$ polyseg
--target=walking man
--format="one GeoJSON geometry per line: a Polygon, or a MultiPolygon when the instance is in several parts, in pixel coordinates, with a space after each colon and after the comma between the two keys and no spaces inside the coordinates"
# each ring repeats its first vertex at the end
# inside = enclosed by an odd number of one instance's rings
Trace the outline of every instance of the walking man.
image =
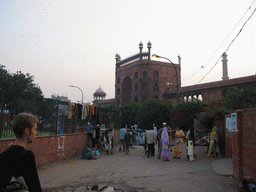
{"type": "Polygon", "coordinates": [[[123,150],[124,152],[126,148],[125,147],[125,139],[124,141],[125,138],[124,137],[126,132],[126,128],[121,128],[120,131],[119,135],[120,133],[120,140],[119,153],[122,149],[121,150],[123,144],[123,150]]]}
{"type": "Polygon", "coordinates": [[[13,145],[12,145],[2,153],[0,155],[0,190],[1,192],[10,181],[13,176],[17,178],[21,176],[23,177],[27,186],[29,191],[33,191],[40,192],[42,191],[39,179],[35,161],[35,156],[31,150],[26,150],[27,145],[33,142],[37,135],[37,126],[38,120],[35,116],[25,113],[20,113],[14,118],[12,128],[15,135],[16,139],[13,145]]]}
{"type": "Polygon", "coordinates": [[[149,128],[151,129],[147,132],[146,133],[146,138],[148,146],[148,152],[147,157],[154,156],[154,143],[156,142],[157,136],[153,129],[154,128],[149,128]]]}

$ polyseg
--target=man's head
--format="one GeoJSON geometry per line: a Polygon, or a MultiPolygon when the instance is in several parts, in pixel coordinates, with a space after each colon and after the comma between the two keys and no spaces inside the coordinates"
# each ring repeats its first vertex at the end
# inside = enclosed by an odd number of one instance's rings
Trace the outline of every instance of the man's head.
{"type": "Polygon", "coordinates": [[[90,122],[88,122],[87,124],[89,127],[90,123],[90,122]]]}
{"type": "Polygon", "coordinates": [[[29,136],[28,137],[28,143],[30,143],[33,141],[37,134],[36,130],[37,128],[38,118],[30,114],[24,113],[20,113],[14,118],[12,128],[14,133],[16,137],[17,138],[21,138],[25,135],[29,136]]]}
{"type": "Polygon", "coordinates": [[[163,126],[164,127],[168,126],[167,125],[164,121],[163,126]]]}

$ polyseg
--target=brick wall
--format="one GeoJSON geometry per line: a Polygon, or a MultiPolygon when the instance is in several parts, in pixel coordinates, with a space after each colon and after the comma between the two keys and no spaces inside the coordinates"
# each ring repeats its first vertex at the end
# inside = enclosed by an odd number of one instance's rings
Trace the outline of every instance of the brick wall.
{"type": "MultiPolygon", "coordinates": [[[[81,134],[59,135],[55,136],[51,136],[37,137],[35,141],[33,143],[28,145],[27,149],[33,151],[34,154],[36,159],[37,166],[67,158],[74,157],[80,155],[81,155],[83,149],[84,149],[86,142],[87,136],[86,132],[81,134]]],[[[13,144],[15,139],[4,139],[0,140],[0,152],[2,152],[6,149],[12,144],[13,144]]]]}
{"type": "MultiPolygon", "coordinates": [[[[87,134],[85,133],[78,133],[76,134],[63,135],[51,136],[37,137],[33,143],[28,145],[27,149],[33,151],[34,154],[36,159],[37,166],[57,161],[61,159],[64,159],[78,156],[79,158],[86,144],[87,138],[87,134]]],[[[14,143],[15,139],[0,139],[0,153],[7,149],[8,147],[14,143]]],[[[118,145],[119,143],[119,130],[114,132],[114,146],[118,145]]]]}
{"type": "MultiPolygon", "coordinates": [[[[241,180],[243,176],[250,175],[256,179],[256,163],[255,165],[256,159],[256,107],[251,109],[237,110],[237,124],[238,132],[228,132],[226,129],[226,157],[233,157],[233,172],[235,177],[241,180]]],[[[229,114],[226,118],[231,116],[229,114]]]]}
{"type": "Polygon", "coordinates": [[[250,175],[255,177],[256,179],[256,108],[252,108],[254,109],[249,109],[243,110],[242,117],[243,130],[242,141],[244,142],[242,142],[243,168],[243,174],[246,175],[250,175]]]}

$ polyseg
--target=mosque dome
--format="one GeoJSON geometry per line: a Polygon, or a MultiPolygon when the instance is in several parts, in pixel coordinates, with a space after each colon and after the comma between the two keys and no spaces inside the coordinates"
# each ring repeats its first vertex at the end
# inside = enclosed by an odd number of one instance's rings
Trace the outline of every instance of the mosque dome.
{"type": "Polygon", "coordinates": [[[99,98],[103,99],[106,95],[106,94],[100,86],[99,87],[95,92],[94,94],[94,98],[97,98],[95,99],[99,98]]]}

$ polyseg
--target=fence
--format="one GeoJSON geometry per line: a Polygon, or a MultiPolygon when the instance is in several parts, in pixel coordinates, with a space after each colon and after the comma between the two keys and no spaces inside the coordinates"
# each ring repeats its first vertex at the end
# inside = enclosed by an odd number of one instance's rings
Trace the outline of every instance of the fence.
{"type": "MultiPolygon", "coordinates": [[[[101,125],[104,124],[106,128],[111,127],[118,129],[121,127],[121,115],[119,111],[112,110],[103,108],[94,107],[94,114],[89,115],[84,118],[77,116],[77,108],[70,111],[70,103],[66,97],[58,97],[53,99],[43,98],[35,98],[6,94],[0,98],[0,138],[10,138],[15,137],[11,129],[11,124],[13,119],[18,113],[25,112],[30,113],[37,116],[39,120],[37,127],[39,137],[40,136],[54,135],[76,133],[81,133],[85,132],[87,123],[89,122],[94,125],[99,124],[101,125]],[[63,98],[66,100],[63,102],[63,98]]],[[[82,107],[82,105],[74,102],[74,106],[82,107]]]]}

